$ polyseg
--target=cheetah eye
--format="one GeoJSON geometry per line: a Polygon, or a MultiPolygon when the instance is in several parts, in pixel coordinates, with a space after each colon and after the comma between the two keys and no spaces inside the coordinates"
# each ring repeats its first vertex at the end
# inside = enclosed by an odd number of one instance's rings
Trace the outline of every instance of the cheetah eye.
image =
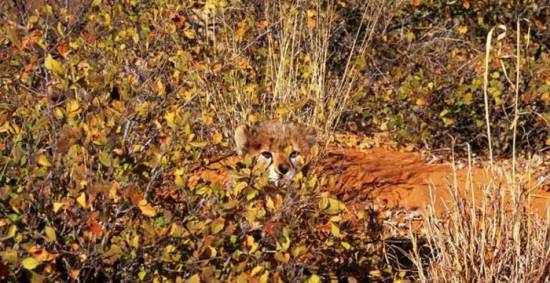
{"type": "Polygon", "coordinates": [[[271,159],[272,158],[272,154],[270,153],[271,152],[265,151],[261,153],[262,156],[267,159],[271,159]]]}
{"type": "Polygon", "coordinates": [[[292,151],[290,155],[290,159],[291,157],[292,159],[298,157],[299,154],[301,154],[297,151],[292,151]]]}

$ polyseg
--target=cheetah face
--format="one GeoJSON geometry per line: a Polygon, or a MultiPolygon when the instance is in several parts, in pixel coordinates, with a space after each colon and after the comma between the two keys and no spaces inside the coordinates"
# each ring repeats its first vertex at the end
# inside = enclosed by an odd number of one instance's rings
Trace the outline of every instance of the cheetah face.
{"type": "Polygon", "coordinates": [[[296,173],[301,171],[309,160],[312,149],[316,144],[316,133],[315,129],[302,127],[291,123],[282,123],[271,121],[266,121],[250,125],[241,125],[235,131],[235,140],[238,151],[240,155],[249,154],[255,158],[257,167],[261,170],[268,171],[269,180],[276,184],[283,180],[287,181],[291,180],[296,173]]]}

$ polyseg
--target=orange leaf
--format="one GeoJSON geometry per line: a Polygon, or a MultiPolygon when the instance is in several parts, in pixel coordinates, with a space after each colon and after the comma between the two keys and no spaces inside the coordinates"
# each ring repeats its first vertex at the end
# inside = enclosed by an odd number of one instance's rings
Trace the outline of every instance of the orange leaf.
{"type": "Polygon", "coordinates": [[[315,28],[317,21],[316,19],[317,15],[315,11],[309,10],[307,12],[307,26],[310,30],[311,29],[315,28]]]}
{"type": "Polygon", "coordinates": [[[69,46],[69,42],[66,40],[64,40],[57,45],[56,50],[64,57],[66,57],[68,54],[70,50],[69,46]]]}
{"type": "Polygon", "coordinates": [[[94,43],[96,40],[96,36],[87,32],[83,31],[85,32],[81,32],[80,37],[86,41],[86,42],[90,43],[94,43]]]}
{"type": "Polygon", "coordinates": [[[172,18],[172,22],[179,28],[183,28],[185,26],[186,18],[180,15],[177,15],[172,18]]]}
{"type": "Polygon", "coordinates": [[[269,23],[267,20],[262,20],[258,22],[257,25],[259,28],[264,29],[268,27],[269,23]]]}
{"type": "Polygon", "coordinates": [[[242,40],[244,37],[246,33],[248,26],[246,20],[244,20],[238,23],[238,27],[235,33],[235,37],[240,40],[242,40]]]}

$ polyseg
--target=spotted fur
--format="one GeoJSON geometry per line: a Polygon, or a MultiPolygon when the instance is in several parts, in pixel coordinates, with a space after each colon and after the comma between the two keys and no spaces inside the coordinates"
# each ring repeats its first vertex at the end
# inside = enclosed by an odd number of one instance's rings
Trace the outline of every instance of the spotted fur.
{"type": "Polygon", "coordinates": [[[265,121],[250,125],[241,125],[235,131],[235,140],[238,153],[241,155],[249,154],[255,158],[258,166],[264,170],[268,170],[270,180],[276,183],[281,180],[289,180],[306,165],[311,156],[312,150],[317,142],[316,131],[312,128],[308,128],[291,123],[283,123],[272,121],[265,121]]]}

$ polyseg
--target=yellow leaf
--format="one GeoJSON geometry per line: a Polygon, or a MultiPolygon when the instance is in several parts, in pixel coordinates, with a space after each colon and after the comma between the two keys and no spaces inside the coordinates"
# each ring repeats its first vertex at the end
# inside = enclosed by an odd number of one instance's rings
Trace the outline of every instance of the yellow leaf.
{"type": "Polygon", "coordinates": [[[258,117],[256,115],[250,114],[248,117],[248,122],[253,123],[258,121],[258,117]]]}
{"type": "Polygon", "coordinates": [[[156,216],[156,212],[155,208],[148,204],[146,200],[141,200],[138,205],[140,209],[145,216],[152,217],[156,216]]]}
{"type": "Polygon", "coordinates": [[[182,175],[175,175],[175,177],[174,181],[175,185],[179,188],[183,187],[185,184],[185,180],[182,175]]]}
{"type": "Polygon", "coordinates": [[[233,191],[235,195],[241,194],[240,193],[241,191],[248,186],[248,183],[244,182],[240,182],[238,183],[233,187],[233,191]]]}
{"type": "Polygon", "coordinates": [[[47,237],[50,241],[56,241],[56,233],[54,229],[50,226],[46,226],[44,231],[47,237]]]}
{"type": "Polygon", "coordinates": [[[328,198],[329,206],[327,210],[326,209],[327,213],[332,214],[330,215],[336,214],[343,210],[345,208],[345,204],[342,202],[336,199],[328,198]]]}
{"type": "Polygon", "coordinates": [[[51,165],[51,164],[45,155],[41,154],[43,155],[38,156],[37,161],[38,164],[44,167],[50,167],[51,165]]]}
{"type": "Polygon", "coordinates": [[[259,247],[258,243],[256,243],[254,237],[250,236],[247,236],[246,240],[246,244],[249,248],[249,252],[252,253],[254,253],[259,247]]]}
{"type": "Polygon", "coordinates": [[[347,242],[342,242],[341,245],[347,250],[349,250],[351,247],[351,245],[347,242]]]}
{"type": "Polygon", "coordinates": [[[60,202],[54,202],[53,205],[53,210],[56,214],[58,212],[61,207],[63,207],[64,204],[60,202]]]}
{"type": "Polygon", "coordinates": [[[261,283],[265,283],[269,282],[269,271],[265,271],[260,277],[259,282],[261,283]]]}
{"type": "Polygon", "coordinates": [[[28,257],[24,259],[23,259],[21,263],[24,268],[29,270],[33,270],[34,269],[41,263],[32,257],[28,257]]]}
{"type": "Polygon", "coordinates": [[[170,230],[169,234],[171,237],[178,238],[183,238],[186,234],[187,236],[187,232],[182,226],[175,223],[172,223],[172,226],[170,226],[170,230]]]}
{"type": "Polygon", "coordinates": [[[212,139],[213,144],[215,145],[220,144],[223,138],[222,134],[217,131],[216,131],[213,136],[212,139]]]}
{"type": "Polygon", "coordinates": [[[12,42],[12,44],[18,47],[22,46],[21,45],[21,42],[18,36],[15,28],[11,28],[7,27],[6,31],[6,35],[8,39],[12,42]]]}
{"type": "Polygon", "coordinates": [[[107,167],[110,167],[111,165],[111,159],[109,155],[106,151],[101,151],[98,153],[98,157],[101,164],[107,167]]]}
{"type": "Polygon", "coordinates": [[[428,105],[428,103],[426,99],[422,98],[417,98],[416,101],[416,105],[420,106],[424,106],[428,105]]]}
{"type": "Polygon", "coordinates": [[[53,9],[51,5],[46,5],[46,11],[48,15],[53,15],[53,9]]]}
{"type": "Polygon", "coordinates": [[[63,72],[63,67],[61,63],[53,58],[49,53],[44,62],[44,67],[45,65],[46,69],[53,71],[58,74],[62,74],[63,72]]]}
{"type": "Polygon", "coordinates": [[[308,182],[308,187],[310,188],[314,188],[315,186],[318,182],[318,178],[315,176],[313,176],[308,182]]]}
{"type": "Polygon", "coordinates": [[[5,121],[3,125],[1,126],[0,127],[0,133],[2,133],[10,131],[11,129],[10,125],[8,121],[5,121]]]}
{"type": "Polygon", "coordinates": [[[62,119],[64,114],[63,113],[60,107],[56,107],[54,110],[54,117],[59,120],[62,119]]]}
{"type": "Polygon", "coordinates": [[[260,265],[257,266],[252,269],[250,276],[255,276],[260,273],[264,270],[264,267],[260,265]]]}
{"type": "Polygon", "coordinates": [[[334,223],[331,222],[331,231],[332,235],[336,237],[340,237],[341,236],[339,227],[334,223]]]}
{"type": "Polygon", "coordinates": [[[199,274],[197,274],[199,273],[195,274],[189,278],[184,282],[188,283],[200,283],[201,281],[199,274]]]}
{"type": "Polygon", "coordinates": [[[266,207],[270,209],[271,210],[275,210],[275,205],[271,197],[267,196],[266,199],[266,207]]]}
{"type": "Polygon", "coordinates": [[[208,247],[209,251],[210,251],[209,253],[209,257],[212,258],[216,257],[217,256],[217,252],[215,248],[211,247],[208,247]]]}
{"type": "Polygon", "coordinates": [[[458,32],[461,34],[465,34],[468,30],[468,28],[465,24],[464,26],[460,26],[458,29],[458,32]]]}
{"type": "Polygon", "coordinates": [[[84,192],[82,192],[80,196],[77,199],[77,201],[83,208],[87,209],[88,207],[87,200],[86,196],[84,192]]]}
{"type": "Polygon", "coordinates": [[[18,261],[18,254],[16,250],[7,250],[5,251],[0,251],[0,257],[4,262],[9,263],[16,264],[18,261]]]}
{"type": "Polygon", "coordinates": [[[74,117],[78,115],[80,111],[80,106],[77,100],[73,99],[72,99],[68,101],[65,107],[66,109],[67,115],[70,117],[74,117]]]}
{"type": "Polygon", "coordinates": [[[185,37],[190,38],[188,39],[192,39],[196,38],[197,34],[196,33],[193,29],[185,29],[184,32],[185,37]]]}
{"type": "Polygon", "coordinates": [[[225,226],[225,220],[222,218],[218,218],[212,222],[211,230],[212,234],[216,234],[220,232],[225,226]]]}
{"type": "Polygon", "coordinates": [[[134,234],[134,238],[133,236],[129,241],[130,246],[135,247],[133,248],[138,248],[140,243],[140,237],[137,233],[135,236],[134,234]]]}
{"type": "Polygon", "coordinates": [[[161,80],[158,80],[155,85],[155,90],[156,90],[158,95],[162,95],[166,94],[166,90],[165,86],[161,80]]]}
{"type": "Polygon", "coordinates": [[[324,209],[328,208],[329,202],[329,198],[327,197],[321,197],[319,204],[319,208],[320,210],[324,210],[324,209]]]}
{"type": "Polygon", "coordinates": [[[167,114],[166,112],[165,119],[166,121],[168,126],[171,128],[175,128],[177,126],[176,121],[176,113],[174,112],[168,112],[167,114]]]}
{"type": "Polygon", "coordinates": [[[309,283],[320,283],[321,281],[319,276],[315,274],[312,275],[304,282],[309,283]]]}
{"type": "Polygon", "coordinates": [[[413,41],[416,37],[414,33],[410,31],[408,33],[407,31],[406,37],[408,43],[409,41],[409,43],[413,41]]]}
{"type": "Polygon", "coordinates": [[[380,277],[382,276],[382,272],[379,270],[373,270],[369,272],[370,275],[376,277],[380,277]]]}
{"type": "Polygon", "coordinates": [[[15,225],[11,225],[8,231],[8,232],[7,236],[3,238],[5,240],[11,238],[15,236],[17,231],[17,226],[15,225]]]}
{"type": "Polygon", "coordinates": [[[117,204],[120,199],[119,195],[118,194],[119,184],[116,182],[114,182],[111,186],[109,192],[109,197],[114,200],[115,204],[116,202],[117,204]]]}

